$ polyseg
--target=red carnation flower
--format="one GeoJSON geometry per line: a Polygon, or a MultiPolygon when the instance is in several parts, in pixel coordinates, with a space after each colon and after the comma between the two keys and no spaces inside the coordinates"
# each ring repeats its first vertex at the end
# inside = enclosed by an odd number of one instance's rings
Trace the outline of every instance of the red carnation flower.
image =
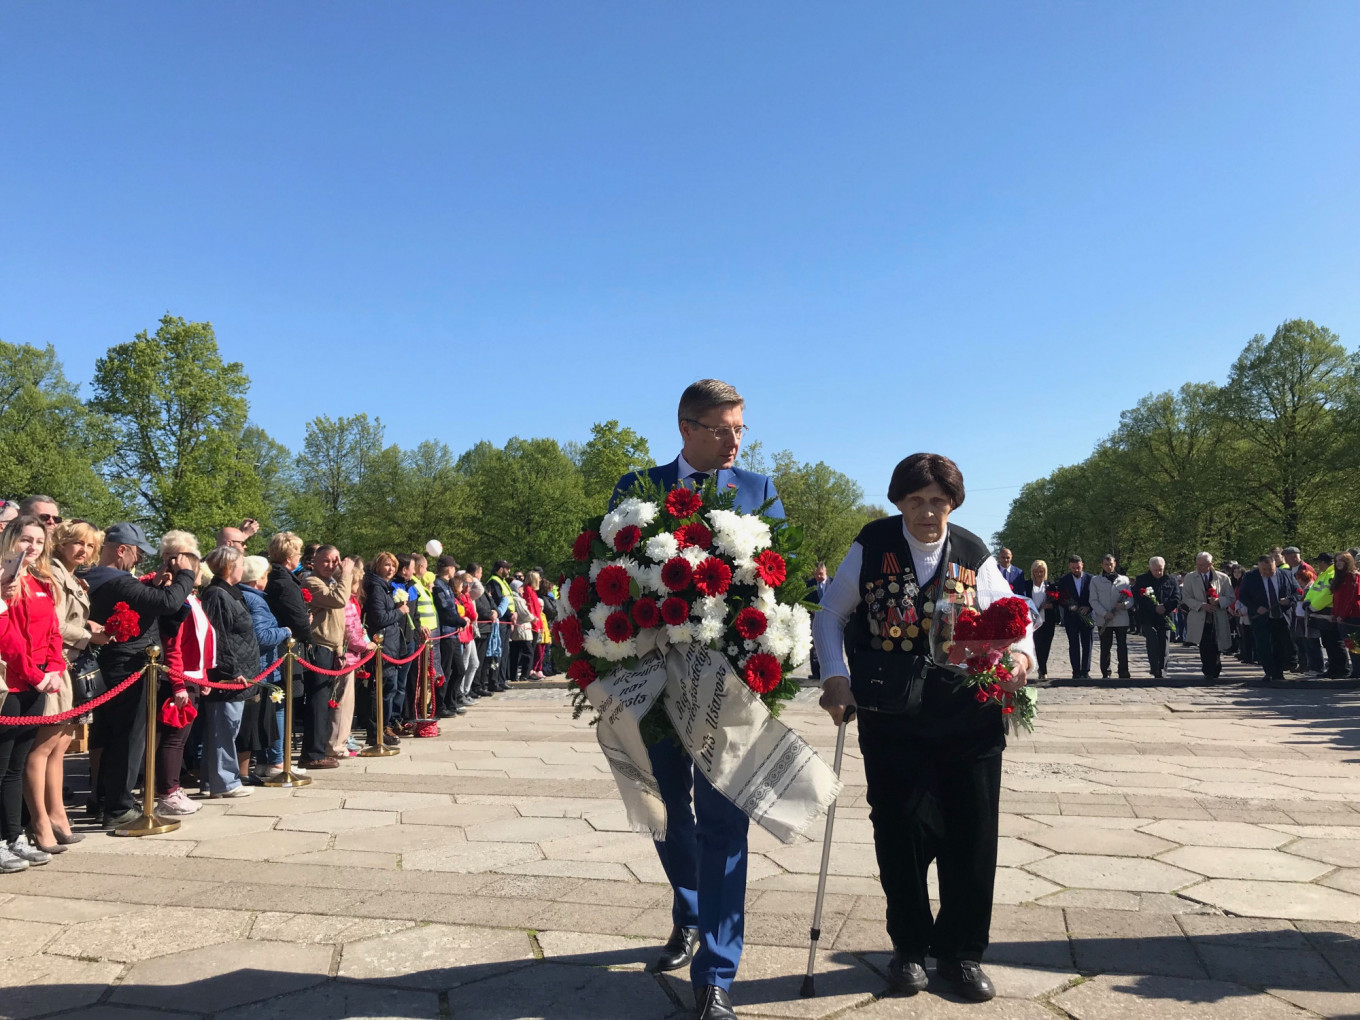
{"type": "Polygon", "coordinates": [[[969,608],[965,608],[960,613],[955,623],[953,632],[955,639],[962,640],[981,637],[981,614],[976,610],[969,608]]]}
{"type": "Polygon", "coordinates": [[[689,586],[693,577],[693,570],[688,561],[681,557],[673,557],[663,565],[661,575],[662,582],[669,591],[681,591],[689,586]]]}
{"type": "Polygon", "coordinates": [[[584,576],[580,576],[573,579],[568,591],[568,602],[574,612],[580,612],[585,606],[589,597],[588,579],[584,576]]]}
{"type": "Polygon", "coordinates": [[[590,558],[591,550],[594,540],[598,537],[597,533],[591,530],[586,530],[579,534],[573,545],[572,556],[578,562],[585,562],[590,558]]]}
{"type": "Polygon", "coordinates": [[[333,698],[328,701],[328,707],[333,710],[338,709],[339,705],[337,701],[333,698]]]}
{"type": "Polygon", "coordinates": [[[310,589],[303,587],[301,590],[301,595],[304,602],[310,604],[313,600],[313,595],[310,589]]]}
{"type": "Polygon", "coordinates": [[[703,523],[696,522],[683,525],[674,532],[680,548],[695,547],[705,549],[709,548],[713,540],[712,532],[703,523]]]}
{"type": "Polygon", "coordinates": [[[767,619],[765,614],[754,607],[748,607],[741,610],[737,615],[733,625],[740,636],[747,640],[753,640],[765,633],[767,626],[767,619]]]}
{"type": "Polygon", "coordinates": [[[783,556],[773,550],[766,550],[758,554],[753,561],[757,575],[762,582],[771,587],[778,587],[783,584],[787,576],[787,566],[783,556]]]}
{"type": "Polygon", "coordinates": [[[777,688],[782,678],[782,672],[778,659],[768,653],[755,653],[748,658],[745,670],[745,682],[757,694],[768,694],[777,688]]]}
{"type": "Polygon", "coordinates": [[[139,614],[131,608],[127,602],[117,602],[114,607],[104,626],[106,631],[115,642],[125,642],[139,637],[141,633],[139,614]]]}
{"type": "Polygon", "coordinates": [[[603,568],[598,575],[595,584],[595,589],[601,601],[607,606],[621,606],[629,595],[630,577],[626,569],[618,565],[610,565],[603,568]]]}
{"type": "Polygon", "coordinates": [[[632,550],[641,538],[641,529],[633,525],[629,525],[620,529],[616,534],[613,545],[616,551],[626,553],[632,550]]]}
{"type": "Polygon", "coordinates": [[[667,495],[665,502],[667,513],[676,518],[686,518],[694,515],[703,507],[702,499],[698,492],[687,488],[678,488],[667,495]]]}
{"type": "Polygon", "coordinates": [[[656,600],[650,597],[645,597],[636,601],[632,608],[632,618],[639,628],[646,629],[658,626],[660,619],[660,611],[656,600]]]}
{"type": "Polygon", "coordinates": [[[677,596],[670,596],[662,602],[660,608],[660,614],[663,622],[670,626],[678,626],[683,624],[688,620],[690,613],[690,605],[686,600],[677,596]]]}
{"type": "Polygon", "coordinates": [[[983,630],[978,636],[999,639],[1017,640],[1025,635],[1030,622],[1029,606],[1026,600],[1016,597],[1006,597],[991,604],[983,614],[983,630]]]}
{"type": "Polygon", "coordinates": [[[632,637],[634,632],[632,622],[626,612],[621,610],[611,613],[605,620],[605,633],[607,638],[614,642],[623,642],[632,637]]]}
{"type": "Polygon", "coordinates": [[[710,596],[720,596],[727,591],[731,583],[732,571],[726,563],[715,557],[709,557],[698,565],[694,572],[694,584],[703,595],[710,596]]]}
{"type": "Polygon", "coordinates": [[[577,659],[570,664],[567,670],[567,676],[578,685],[580,689],[584,690],[599,677],[589,661],[584,659],[577,659]]]}
{"type": "Polygon", "coordinates": [[[581,653],[583,645],[583,634],[580,620],[574,616],[569,616],[558,622],[557,626],[557,639],[559,643],[569,656],[575,656],[581,653]]]}
{"type": "Polygon", "coordinates": [[[1133,598],[1133,594],[1129,588],[1120,589],[1120,596],[1127,598],[1133,598]]]}

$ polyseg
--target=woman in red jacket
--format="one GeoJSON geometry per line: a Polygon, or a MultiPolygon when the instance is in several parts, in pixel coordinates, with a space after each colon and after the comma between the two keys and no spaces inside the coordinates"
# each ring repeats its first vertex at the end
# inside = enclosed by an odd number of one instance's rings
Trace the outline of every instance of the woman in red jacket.
{"type": "MultiPolygon", "coordinates": [[[[52,584],[45,525],[37,518],[25,516],[13,521],[0,536],[0,599],[5,607],[0,616],[0,657],[4,659],[7,692],[0,713],[7,716],[40,716],[48,694],[60,692],[66,667],[55,595],[57,588],[52,584]]],[[[50,854],[30,845],[22,829],[22,805],[26,762],[39,728],[33,725],[0,726],[0,858],[0,873],[17,871],[50,861],[50,854]]]]}
{"type": "Polygon", "coordinates": [[[1333,619],[1342,629],[1343,637],[1349,635],[1360,636],[1360,591],[1358,587],[1357,564],[1355,558],[1348,552],[1342,552],[1337,554],[1333,562],[1334,575],[1330,583],[1333,619]]]}

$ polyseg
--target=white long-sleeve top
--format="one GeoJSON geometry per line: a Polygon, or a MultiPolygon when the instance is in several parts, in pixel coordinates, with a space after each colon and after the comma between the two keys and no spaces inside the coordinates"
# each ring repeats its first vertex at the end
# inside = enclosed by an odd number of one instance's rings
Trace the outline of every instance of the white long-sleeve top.
{"type": "MultiPolygon", "coordinates": [[[[821,609],[813,617],[813,636],[823,678],[849,675],[844,646],[844,630],[861,599],[859,582],[864,548],[855,541],[823,594],[821,609]]],[[[980,610],[1001,598],[1016,597],[994,557],[989,555],[977,571],[977,593],[980,610]]],[[[911,552],[918,582],[924,587],[933,579],[939,567],[945,542],[944,538],[934,543],[923,543],[913,537],[903,523],[903,533],[911,552]]],[[[1034,623],[1032,619],[1025,636],[1011,646],[1013,651],[1024,653],[1032,665],[1036,660],[1033,642],[1034,623]]]]}

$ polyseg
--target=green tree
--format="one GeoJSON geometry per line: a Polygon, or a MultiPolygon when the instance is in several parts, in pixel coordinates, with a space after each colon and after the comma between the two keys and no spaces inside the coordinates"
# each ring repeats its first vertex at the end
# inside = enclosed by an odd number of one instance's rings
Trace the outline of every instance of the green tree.
{"type": "Polygon", "coordinates": [[[108,456],[113,443],[107,422],[80,402],[76,386],[68,381],[51,345],[43,349],[0,342],[0,493],[14,499],[41,492],[56,499],[65,514],[101,520],[120,514],[121,507],[93,466],[108,456]]]}
{"type": "Polygon", "coordinates": [[[468,556],[486,561],[504,558],[522,565],[542,565],[550,569],[565,559],[585,517],[602,509],[586,499],[582,474],[555,439],[512,439],[501,450],[482,442],[459,458],[458,467],[468,482],[467,505],[475,509],[464,517],[468,530],[468,556]]]}
{"type": "Polygon", "coordinates": [[[109,419],[115,442],[104,469],[113,491],[153,530],[184,528],[206,537],[223,524],[264,513],[263,488],[244,438],[247,420],[249,380],[241,363],[222,361],[211,323],[195,323],[166,314],[154,335],[142,330],[132,341],[113,347],[96,363],[91,408],[109,419]]]}
{"type": "Polygon", "coordinates": [[[322,539],[339,545],[346,553],[352,548],[367,548],[358,541],[363,526],[353,511],[373,466],[383,451],[385,429],[380,419],[370,420],[365,413],[348,417],[319,416],[306,424],[302,450],[296,457],[294,468],[295,481],[287,501],[287,518],[293,530],[314,540],[322,539]]]}
{"type": "Polygon", "coordinates": [[[798,463],[790,451],[781,451],[774,456],[772,476],[789,521],[803,529],[804,539],[800,554],[803,564],[811,566],[821,559],[833,569],[844,557],[854,539],[867,521],[883,514],[883,510],[865,506],[863,488],[851,478],[820,461],[816,463],[798,463]]]}
{"type": "Polygon", "coordinates": [[[590,440],[581,447],[579,463],[586,498],[592,504],[603,508],[620,478],[631,471],[640,471],[652,465],[648,441],[631,428],[622,427],[616,419],[604,422],[592,424],[590,440]]]}

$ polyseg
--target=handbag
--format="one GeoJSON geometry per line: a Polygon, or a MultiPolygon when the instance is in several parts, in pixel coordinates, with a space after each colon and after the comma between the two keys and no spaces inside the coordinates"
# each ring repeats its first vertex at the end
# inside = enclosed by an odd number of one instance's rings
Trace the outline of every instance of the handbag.
{"type": "Polygon", "coordinates": [[[72,684],[73,699],[76,705],[82,705],[100,696],[108,690],[108,685],[103,676],[95,653],[88,647],[81,651],[69,668],[72,684]]]}
{"type": "Polygon", "coordinates": [[[925,656],[893,653],[860,648],[852,652],[848,663],[851,676],[851,690],[857,706],[865,710],[897,715],[913,716],[920,713],[928,661],[925,656]]]}

